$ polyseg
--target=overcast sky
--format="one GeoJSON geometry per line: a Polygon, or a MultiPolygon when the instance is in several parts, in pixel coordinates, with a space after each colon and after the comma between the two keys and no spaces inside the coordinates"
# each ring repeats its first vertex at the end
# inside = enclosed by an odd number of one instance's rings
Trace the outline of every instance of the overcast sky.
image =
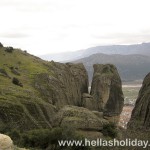
{"type": "Polygon", "coordinates": [[[150,42],[150,21],[149,17],[150,13],[150,0],[0,0],[0,42],[4,44],[4,46],[12,46],[26,50],[32,54],[39,55],[49,53],[57,53],[67,51],[71,51],[78,50],[99,45],[116,44],[129,44],[146,42],[150,42]]]}

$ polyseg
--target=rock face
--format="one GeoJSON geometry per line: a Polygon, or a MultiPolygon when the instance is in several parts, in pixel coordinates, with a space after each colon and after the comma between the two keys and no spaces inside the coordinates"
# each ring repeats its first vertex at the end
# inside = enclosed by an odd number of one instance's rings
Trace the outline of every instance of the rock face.
{"type": "Polygon", "coordinates": [[[87,109],[82,107],[72,106],[66,106],[61,109],[60,110],[57,114],[54,122],[56,126],[65,127],[69,127],[69,126],[81,131],[92,132],[96,134],[99,133],[99,135],[101,130],[102,132],[103,126],[104,125],[110,123],[102,117],[101,118],[98,116],[93,112],[87,109]]]}
{"type": "Polygon", "coordinates": [[[131,118],[128,124],[128,129],[135,129],[139,128],[138,129],[142,128],[146,129],[150,129],[150,72],[145,78],[143,82],[142,86],[139,92],[138,98],[137,98],[135,106],[132,112],[131,118]]]}
{"type": "Polygon", "coordinates": [[[82,107],[88,108],[90,110],[97,110],[97,104],[95,99],[94,101],[94,99],[91,95],[87,93],[83,93],[82,98],[82,107]]]}
{"type": "Polygon", "coordinates": [[[60,63],[52,62],[50,67],[51,71],[51,76],[48,74],[41,74],[37,75],[37,77],[35,81],[35,86],[40,92],[43,98],[44,99],[48,102],[54,105],[58,108],[62,108],[62,106],[66,105],[70,105],[81,106],[81,103],[82,93],[88,93],[88,78],[87,73],[83,65],[84,64],[73,64],[69,63],[65,64],[60,63]]]}
{"type": "Polygon", "coordinates": [[[9,136],[2,134],[0,134],[0,150],[14,150],[13,142],[9,136]]]}
{"type": "Polygon", "coordinates": [[[97,110],[99,111],[103,111],[105,116],[116,116],[120,115],[121,112],[123,107],[124,99],[121,84],[121,80],[117,70],[116,67],[110,64],[104,65],[100,64],[96,64],[92,67],[94,67],[94,72],[91,89],[91,95],[92,95],[94,100],[96,100],[97,106],[97,110]]]}

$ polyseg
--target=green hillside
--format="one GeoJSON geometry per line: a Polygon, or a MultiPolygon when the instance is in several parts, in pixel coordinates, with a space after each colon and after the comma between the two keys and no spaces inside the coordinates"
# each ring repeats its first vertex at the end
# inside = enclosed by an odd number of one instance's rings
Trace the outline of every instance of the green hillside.
{"type": "Polygon", "coordinates": [[[50,62],[47,62],[29,54],[18,49],[13,49],[12,53],[5,50],[8,48],[2,47],[0,49],[0,131],[12,129],[13,127],[16,128],[27,130],[32,128],[51,127],[50,122],[50,120],[51,116],[48,116],[49,112],[56,108],[52,105],[44,101],[40,96],[40,94],[38,90],[36,90],[34,84],[36,75],[42,73],[46,73],[51,74],[50,71],[50,62]],[[14,77],[18,82],[13,83],[14,77]],[[30,124],[28,123],[31,122],[30,124]]]}
{"type": "Polygon", "coordinates": [[[13,129],[26,130],[41,128],[52,128],[53,124],[53,119],[54,115],[62,106],[69,105],[74,105],[76,106],[81,105],[81,101],[82,93],[88,92],[88,77],[85,69],[83,64],[79,64],[75,65],[70,63],[64,64],[58,63],[45,61],[39,58],[29,54],[25,51],[22,51],[18,49],[14,49],[11,47],[5,47],[1,46],[0,49],[0,132],[2,132],[13,129]]]}

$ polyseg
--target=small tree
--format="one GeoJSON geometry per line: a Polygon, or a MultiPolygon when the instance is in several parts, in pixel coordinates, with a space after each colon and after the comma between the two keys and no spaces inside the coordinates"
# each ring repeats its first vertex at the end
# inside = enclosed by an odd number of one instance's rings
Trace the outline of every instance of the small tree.
{"type": "Polygon", "coordinates": [[[105,125],[104,124],[102,132],[104,136],[108,136],[112,138],[116,138],[117,136],[117,127],[114,123],[110,123],[105,125]]]}

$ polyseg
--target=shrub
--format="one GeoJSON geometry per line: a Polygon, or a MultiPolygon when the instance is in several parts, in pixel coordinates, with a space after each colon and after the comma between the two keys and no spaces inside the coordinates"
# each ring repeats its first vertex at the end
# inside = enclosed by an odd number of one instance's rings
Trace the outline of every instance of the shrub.
{"type": "Polygon", "coordinates": [[[12,48],[14,47],[6,47],[5,51],[9,53],[12,53],[14,49],[12,48]]]}
{"type": "Polygon", "coordinates": [[[9,76],[5,70],[6,69],[1,69],[0,67],[0,74],[2,74],[4,76],[9,77],[9,76]]]}
{"type": "Polygon", "coordinates": [[[34,130],[30,131],[25,134],[24,133],[22,137],[23,141],[23,145],[29,147],[35,147],[40,148],[44,149],[42,148],[47,148],[49,144],[49,140],[50,130],[48,129],[37,129],[39,130],[34,130]]]}
{"type": "Polygon", "coordinates": [[[117,136],[117,128],[115,124],[114,123],[110,123],[105,125],[104,124],[102,132],[104,136],[108,136],[112,138],[116,138],[117,136]]]}
{"type": "Polygon", "coordinates": [[[8,132],[8,134],[12,139],[14,142],[14,144],[20,145],[21,139],[21,135],[19,130],[14,129],[14,130],[8,132]]]}
{"type": "Polygon", "coordinates": [[[20,83],[19,79],[18,79],[14,77],[12,80],[12,83],[21,87],[23,87],[23,85],[24,84],[20,83]]]}
{"type": "Polygon", "coordinates": [[[74,132],[75,131],[70,129],[73,129],[69,127],[69,129],[67,128],[54,127],[56,128],[48,129],[38,129],[29,131],[22,133],[22,134],[15,131],[13,131],[9,134],[15,142],[15,144],[21,146],[21,147],[25,147],[37,149],[56,150],[79,150],[77,149],[84,150],[88,150],[91,148],[83,147],[79,147],[75,146],[69,147],[60,147],[58,144],[58,140],[64,140],[68,139],[73,140],[82,140],[83,138],[74,132]]]}
{"type": "Polygon", "coordinates": [[[25,53],[27,53],[27,50],[22,51],[25,53]]]}
{"type": "Polygon", "coordinates": [[[51,131],[49,138],[50,142],[49,140],[50,144],[52,144],[57,145],[58,141],[58,140],[62,138],[62,134],[63,132],[62,128],[56,127],[58,128],[53,128],[51,131]]]}

